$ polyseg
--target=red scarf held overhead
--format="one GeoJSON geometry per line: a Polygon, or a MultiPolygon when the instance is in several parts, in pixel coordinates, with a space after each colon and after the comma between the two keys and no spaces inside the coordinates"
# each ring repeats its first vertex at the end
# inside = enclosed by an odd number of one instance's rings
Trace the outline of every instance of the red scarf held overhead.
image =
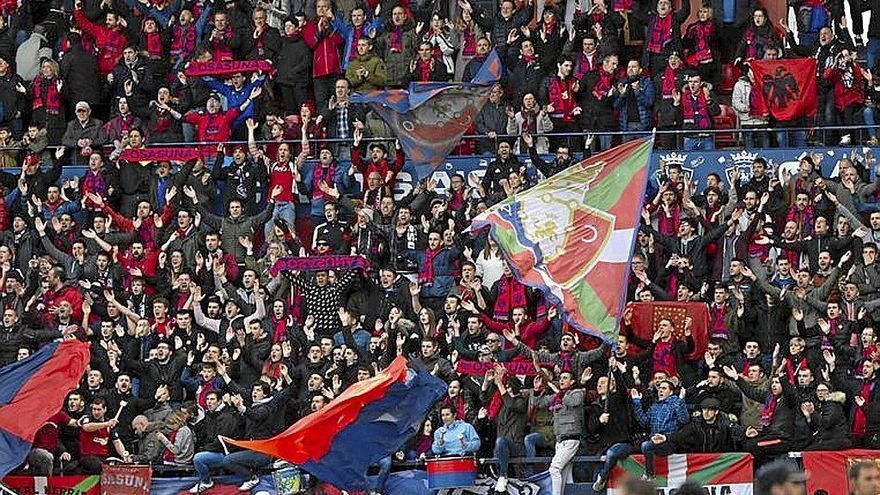
{"type": "Polygon", "coordinates": [[[435,275],[433,263],[435,257],[439,255],[444,247],[440,247],[434,250],[426,249],[424,262],[419,273],[419,284],[433,285],[435,275]]]}

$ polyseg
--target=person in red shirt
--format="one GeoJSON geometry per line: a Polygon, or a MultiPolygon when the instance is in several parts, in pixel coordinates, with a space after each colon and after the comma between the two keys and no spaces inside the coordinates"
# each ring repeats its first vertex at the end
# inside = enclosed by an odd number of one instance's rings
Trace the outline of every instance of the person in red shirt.
{"type": "MultiPolygon", "coordinates": [[[[86,35],[93,39],[98,51],[98,68],[103,77],[109,76],[116,65],[122,53],[128,42],[125,32],[125,22],[116,12],[106,12],[104,25],[93,22],[87,18],[82,9],[82,2],[77,0],[73,16],[77,25],[86,35]]],[[[112,78],[107,80],[112,83],[112,78]]]]}
{"type": "Polygon", "coordinates": [[[77,421],[68,416],[62,409],[45,422],[36,433],[28,459],[31,474],[39,476],[49,476],[53,475],[54,462],[56,457],[65,463],[72,461],[72,455],[64,450],[64,446],[59,440],[61,426],[76,427],[77,421]]]}
{"type": "Polygon", "coordinates": [[[42,312],[47,326],[54,326],[55,316],[58,312],[59,305],[63,302],[69,303],[72,312],[71,317],[71,321],[81,321],[83,316],[82,309],[83,296],[76,287],[69,285],[65,285],[63,282],[65,276],[64,269],[58,266],[50,268],[46,276],[49,287],[47,291],[43,296],[42,309],[38,305],[38,310],[42,312]]]}
{"type": "MultiPolygon", "coordinates": [[[[208,98],[205,111],[191,111],[184,116],[184,121],[195,126],[197,130],[197,138],[199,142],[219,143],[229,141],[232,133],[232,124],[240,114],[244,112],[253,101],[261,95],[262,88],[256,87],[251,90],[249,97],[238,107],[233,107],[226,111],[222,111],[220,96],[213,92],[208,98]]],[[[202,151],[203,156],[213,156],[216,152],[216,145],[205,145],[202,151]]]]}
{"type": "Polygon", "coordinates": [[[94,399],[91,405],[91,414],[84,416],[79,420],[80,432],[79,438],[80,448],[80,466],[83,472],[90,474],[100,474],[102,462],[110,455],[110,444],[112,444],[115,451],[125,462],[130,462],[131,455],[119,439],[115,429],[119,421],[113,418],[107,419],[105,416],[107,412],[107,404],[105,398],[99,397],[94,399]]]}

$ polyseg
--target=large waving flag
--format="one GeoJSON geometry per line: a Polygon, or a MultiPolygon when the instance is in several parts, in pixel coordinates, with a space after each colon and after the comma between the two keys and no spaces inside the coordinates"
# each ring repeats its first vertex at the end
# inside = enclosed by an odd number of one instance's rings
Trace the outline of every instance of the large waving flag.
{"type": "Polygon", "coordinates": [[[408,370],[404,357],[397,357],[390,366],[372,378],[352,385],[322,409],[303,418],[285,431],[270,439],[250,441],[223,440],[234,445],[283,459],[298,465],[322,480],[346,490],[363,490],[367,488],[366,475],[368,467],[399,450],[418,431],[432,406],[446,391],[446,384],[428,372],[408,370]]]}
{"type": "Polygon", "coordinates": [[[353,102],[367,104],[382,117],[398,138],[404,151],[417,170],[419,177],[427,176],[432,170],[443,162],[475,119],[488,98],[492,85],[501,79],[502,67],[498,54],[493,50],[489,55],[478,73],[470,83],[410,83],[408,90],[377,90],[364,93],[355,93],[352,97],[353,102]]]}
{"type": "Polygon", "coordinates": [[[76,340],[52,342],[27,359],[0,368],[0,479],[22,463],[28,454],[37,431],[46,421],[60,410],[68,393],[76,388],[90,359],[89,345],[76,340]]]}
{"type": "Polygon", "coordinates": [[[817,61],[813,58],[750,61],[750,67],[754,75],[753,91],[757,90],[756,96],[761,99],[769,114],[779,121],[787,121],[806,116],[815,116],[817,109],[818,94],[817,77],[817,61]]]}
{"type": "Polygon", "coordinates": [[[587,159],[521,193],[516,194],[486,211],[473,221],[473,228],[478,229],[488,226],[515,274],[525,284],[542,289],[545,294],[563,313],[568,321],[579,330],[611,341],[616,337],[619,316],[622,310],[629,268],[630,255],[639,224],[640,210],[647,177],[647,168],[653,145],[653,138],[632,141],[587,159]]]}

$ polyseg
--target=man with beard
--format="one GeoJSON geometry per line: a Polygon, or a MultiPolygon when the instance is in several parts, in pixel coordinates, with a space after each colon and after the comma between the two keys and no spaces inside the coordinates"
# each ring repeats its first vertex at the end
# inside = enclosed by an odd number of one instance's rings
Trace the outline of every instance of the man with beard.
{"type": "MultiPolygon", "coordinates": [[[[534,144],[534,139],[530,133],[524,132],[521,137],[528,148],[528,151],[531,162],[546,178],[548,178],[568,168],[574,161],[571,151],[567,143],[561,143],[557,148],[554,160],[550,162],[546,162],[540,157],[534,144]]],[[[585,157],[589,155],[589,146],[592,140],[588,137],[587,151],[585,151],[585,157]]]]}

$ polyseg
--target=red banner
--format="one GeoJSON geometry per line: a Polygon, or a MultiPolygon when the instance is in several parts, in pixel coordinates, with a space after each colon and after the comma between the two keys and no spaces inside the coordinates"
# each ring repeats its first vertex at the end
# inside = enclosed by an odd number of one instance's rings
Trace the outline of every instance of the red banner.
{"type": "Polygon", "coordinates": [[[150,495],[151,484],[152,480],[152,469],[148,466],[102,465],[101,484],[101,495],[150,495]]]}
{"type": "Polygon", "coordinates": [[[272,64],[266,60],[242,60],[240,61],[220,61],[198,62],[191,62],[185,70],[185,75],[191,76],[229,75],[241,72],[242,73],[263,71],[270,72],[274,71],[272,64]]]}
{"type": "Polygon", "coordinates": [[[840,451],[806,451],[802,453],[803,467],[810,475],[806,482],[807,493],[812,494],[822,489],[829,495],[846,495],[851,492],[848,486],[847,472],[850,466],[857,462],[864,461],[874,462],[880,466],[880,451],[859,449],[840,451]]]}
{"type": "Polygon", "coordinates": [[[695,350],[686,357],[690,359],[702,359],[707,347],[708,341],[709,314],[707,304],[700,302],[636,302],[631,304],[633,311],[631,327],[635,335],[641,339],[651,341],[661,319],[668,319],[672,321],[675,329],[674,340],[684,340],[684,333],[685,319],[689,316],[692,320],[691,333],[695,343],[695,350]]]}
{"type": "Polygon", "coordinates": [[[750,66],[754,75],[753,91],[757,89],[756,97],[762,98],[765,107],[773,117],[780,121],[788,121],[807,116],[815,116],[817,109],[817,64],[815,58],[790,59],[751,61],[750,66]]]}
{"type": "Polygon", "coordinates": [[[100,495],[100,476],[96,475],[86,476],[80,475],[76,476],[54,476],[44,477],[22,476],[8,476],[3,479],[3,483],[20,495],[53,494],[84,495],[100,495]]]}
{"type": "Polygon", "coordinates": [[[151,147],[153,148],[130,149],[123,149],[118,160],[132,162],[158,162],[167,161],[184,162],[198,159],[202,156],[198,147],[187,147],[183,148],[167,147],[151,147]]]}
{"type": "MultiPolygon", "coordinates": [[[[488,370],[493,369],[496,364],[503,366],[510,374],[517,375],[533,376],[537,374],[533,362],[527,361],[519,361],[500,363],[491,362],[487,363],[465,360],[459,360],[456,366],[457,373],[464,375],[472,375],[476,376],[485,374],[488,370]]],[[[553,364],[545,363],[540,366],[552,368],[553,364]]]]}

